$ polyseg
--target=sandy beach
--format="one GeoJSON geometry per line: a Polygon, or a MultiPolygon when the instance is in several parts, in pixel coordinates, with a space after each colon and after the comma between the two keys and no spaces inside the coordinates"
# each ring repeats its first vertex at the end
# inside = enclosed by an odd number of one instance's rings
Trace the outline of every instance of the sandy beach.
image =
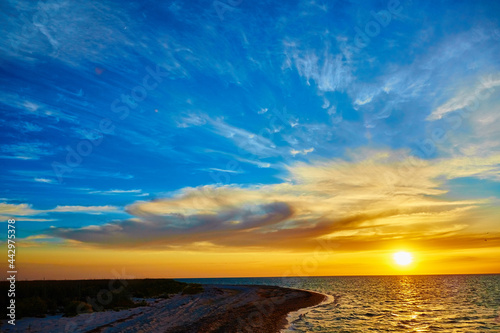
{"type": "Polygon", "coordinates": [[[307,291],[276,287],[264,286],[238,286],[206,285],[203,293],[192,295],[175,295],[168,299],[147,299],[148,305],[127,310],[98,312],[87,314],[82,314],[75,317],[49,316],[42,318],[24,318],[16,321],[16,326],[6,325],[4,320],[1,331],[8,332],[71,332],[94,333],[129,332],[163,332],[170,333],[193,332],[246,332],[267,333],[278,332],[288,324],[286,318],[288,313],[319,304],[325,300],[325,295],[307,291]]]}

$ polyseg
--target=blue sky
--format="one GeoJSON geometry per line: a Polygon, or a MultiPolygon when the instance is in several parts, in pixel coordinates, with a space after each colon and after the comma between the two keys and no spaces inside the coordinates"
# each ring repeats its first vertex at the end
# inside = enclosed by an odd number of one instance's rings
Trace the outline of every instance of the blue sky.
{"type": "MultiPolygon", "coordinates": [[[[473,220],[486,231],[491,225],[500,194],[500,117],[498,111],[500,99],[500,4],[493,1],[295,1],[279,2],[169,1],[101,2],[49,1],[4,1],[0,6],[2,29],[0,73],[0,103],[1,217],[14,216],[23,223],[18,234],[28,240],[39,234],[51,241],[73,240],[93,244],[170,244],[173,230],[182,229],[196,241],[231,247],[234,243],[209,237],[206,230],[222,231],[229,210],[238,224],[259,218],[261,229],[278,214],[277,230],[302,230],[301,222],[311,226],[316,236],[331,233],[316,217],[332,211],[322,208],[301,211],[297,199],[315,193],[312,203],[326,196],[338,198],[338,219],[345,219],[350,213],[396,217],[357,209],[361,206],[394,200],[394,204],[414,200],[420,209],[405,214],[434,214],[442,219],[445,207],[454,206],[445,220],[458,227],[453,232],[468,234],[473,220]],[[131,221],[159,221],[164,224],[151,228],[169,229],[163,243],[146,232],[134,243],[126,226],[131,221]],[[204,191],[210,191],[210,202],[238,196],[239,201],[206,207],[204,191]],[[358,186],[371,198],[349,197],[358,186]],[[317,194],[324,184],[336,183],[328,194],[317,194]],[[100,229],[102,239],[87,233],[89,225],[100,229]],[[439,211],[428,211],[429,201],[442,203],[439,211]],[[201,218],[211,213],[221,224],[212,224],[201,218]],[[198,196],[201,201],[183,205],[185,199],[198,196]],[[122,228],[123,234],[116,238],[112,226],[122,228]],[[413,171],[409,175],[402,171],[408,163],[413,171]],[[256,193],[273,193],[272,199],[256,193]]],[[[263,242],[249,242],[248,246],[269,246],[263,242]]]]}

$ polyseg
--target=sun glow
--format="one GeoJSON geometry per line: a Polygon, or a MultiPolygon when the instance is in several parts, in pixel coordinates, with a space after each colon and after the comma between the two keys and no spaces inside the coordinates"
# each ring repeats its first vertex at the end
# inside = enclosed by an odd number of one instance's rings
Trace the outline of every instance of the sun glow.
{"type": "Polygon", "coordinates": [[[399,265],[404,266],[408,265],[412,263],[413,259],[412,255],[410,253],[403,251],[402,251],[395,253],[393,256],[394,261],[399,265]]]}

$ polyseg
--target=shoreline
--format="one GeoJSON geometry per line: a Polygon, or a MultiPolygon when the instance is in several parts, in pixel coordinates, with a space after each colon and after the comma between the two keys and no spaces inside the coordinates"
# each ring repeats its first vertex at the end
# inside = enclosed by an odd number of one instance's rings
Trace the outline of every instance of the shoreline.
{"type": "Polygon", "coordinates": [[[292,324],[287,319],[291,313],[318,305],[328,299],[327,295],[311,291],[271,286],[249,285],[204,285],[204,292],[193,295],[183,295],[177,294],[167,299],[148,299],[148,305],[119,311],[107,311],[81,314],[74,317],[50,316],[43,318],[24,318],[16,320],[16,326],[8,325],[3,319],[2,326],[2,332],[67,332],[98,333],[135,332],[139,330],[146,332],[153,332],[160,331],[168,333],[193,332],[251,332],[260,333],[281,332],[292,324]]]}
{"type": "MultiPolygon", "coordinates": [[[[294,324],[297,320],[301,320],[302,316],[304,315],[316,307],[333,303],[335,301],[334,296],[328,294],[324,294],[320,293],[320,294],[325,296],[324,300],[320,303],[312,306],[299,309],[295,311],[289,312],[286,318],[287,322],[287,326],[280,330],[280,333],[287,333],[294,332],[294,324]]],[[[307,292],[311,292],[311,291],[300,289],[297,290],[302,290],[307,292]]],[[[319,292],[314,292],[317,293],[319,292]]]]}
{"type": "MultiPolygon", "coordinates": [[[[235,312],[236,316],[230,317],[226,320],[222,320],[223,324],[218,328],[217,333],[222,327],[224,332],[250,332],[263,333],[274,332],[278,333],[290,326],[288,319],[289,314],[304,309],[308,309],[322,303],[329,298],[328,296],[317,292],[292,288],[274,286],[252,285],[245,285],[242,287],[256,289],[259,295],[260,299],[252,300],[243,306],[230,310],[235,312]]],[[[193,332],[212,332],[212,330],[206,330],[205,325],[211,326],[215,323],[209,320],[197,326],[193,332]]],[[[215,322],[221,323],[221,319],[216,319],[215,322]]],[[[172,333],[181,333],[176,331],[172,333]]]]}

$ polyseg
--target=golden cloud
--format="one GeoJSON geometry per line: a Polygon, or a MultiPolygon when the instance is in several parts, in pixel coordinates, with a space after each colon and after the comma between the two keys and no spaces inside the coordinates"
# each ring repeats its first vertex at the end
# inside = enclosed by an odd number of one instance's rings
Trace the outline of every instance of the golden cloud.
{"type": "MultiPolygon", "coordinates": [[[[215,247],[258,249],[310,250],[315,248],[320,240],[327,240],[336,244],[342,250],[380,249],[393,242],[424,243],[434,246],[442,245],[464,247],[494,246],[494,241],[486,245],[477,241],[482,238],[480,225],[488,226],[497,210],[490,212],[491,200],[451,200],[445,198],[446,191],[442,185],[448,179],[459,177],[496,177],[500,155],[479,159],[460,158],[444,160],[427,161],[408,156],[406,152],[379,152],[359,151],[342,160],[319,161],[313,164],[298,163],[288,168],[287,181],[275,185],[237,186],[206,186],[182,189],[170,198],[136,202],[125,209],[134,218],[81,228],[54,228],[49,232],[55,236],[105,247],[147,247],[179,249],[200,248],[200,244],[215,247]],[[487,216],[480,222],[474,222],[474,231],[470,233],[471,217],[478,212],[487,216]]],[[[499,236],[491,234],[492,239],[499,236]]]]}

